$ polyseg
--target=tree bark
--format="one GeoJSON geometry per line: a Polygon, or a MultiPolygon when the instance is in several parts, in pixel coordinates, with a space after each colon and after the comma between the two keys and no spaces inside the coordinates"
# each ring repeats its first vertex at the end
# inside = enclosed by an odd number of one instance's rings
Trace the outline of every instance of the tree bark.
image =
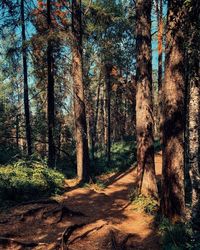
{"type": "Polygon", "coordinates": [[[157,19],[158,33],[158,89],[159,93],[161,91],[162,83],[162,66],[163,68],[162,61],[163,43],[163,10],[163,0],[156,0],[157,19]]]}
{"type": "Polygon", "coordinates": [[[151,0],[136,0],[136,18],[137,22],[136,31],[137,62],[136,69],[137,95],[136,93],[136,120],[137,142],[137,157],[138,169],[137,167],[138,175],[138,188],[139,194],[146,196],[151,196],[157,198],[157,187],[155,175],[154,152],[153,125],[153,114],[152,91],[152,66],[151,59],[152,61],[151,50],[151,0]]]}
{"type": "Polygon", "coordinates": [[[189,21],[188,19],[190,33],[189,34],[189,50],[188,48],[189,54],[189,94],[188,117],[188,125],[189,129],[188,130],[188,156],[189,170],[190,178],[192,186],[192,213],[193,225],[199,224],[198,220],[198,216],[200,211],[200,163],[199,159],[200,155],[200,67],[200,63],[199,59],[200,55],[200,49],[198,29],[199,20],[198,15],[199,17],[199,10],[200,4],[198,0],[194,0],[192,3],[192,10],[189,14],[189,21]]]}
{"type": "Polygon", "coordinates": [[[112,68],[112,64],[111,66],[108,62],[105,66],[105,81],[104,98],[104,112],[105,116],[104,118],[105,128],[105,132],[104,137],[105,135],[106,154],[106,163],[108,167],[110,166],[111,154],[110,152],[111,148],[111,122],[110,107],[111,103],[110,102],[110,90],[111,86],[110,75],[112,68]]]}
{"type": "Polygon", "coordinates": [[[185,91],[184,66],[184,49],[183,45],[184,37],[182,24],[184,23],[184,0],[169,0],[168,3],[167,26],[166,41],[166,54],[165,77],[165,81],[163,85],[163,95],[162,99],[163,103],[163,146],[163,169],[162,192],[161,207],[163,215],[170,219],[173,222],[181,220],[185,210],[184,177],[184,126],[185,108],[184,99],[185,91]]]}
{"type": "Polygon", "coordinates": [[[52,26],[51,17],[51,0],[47,0],[47,21],[49,34],[47,47],[47,63],[48,71],[47,92],[47,104],[48,134],[48,166],[52,168],[55,167],[55,146],[54,135],[55,125],[54,96],[54,84],[53,63],[53,46],[51,37],[51,30],[52,26]]]}
{"type": "Polygon", "coordinates": [[[22,39],[22,50],[23,64],[23,68],[24,86],[24,105],[25,119],[26,135],[27,149],[28,155],[31,155],[32,153],[32,143],[31,134],[30,115],[29,98],[28,79],[28,71],[27,60],[27,56],[26,39],[25,23],[24,6],[24,0],[21,0],[21,23],[22,33],[21,31],[22,39]]]}
{"type": "Polygon", "coordinates": [[[72,74],[74,85],[73,84],[74,92],[74,108],[75,122],[76,144],[77,166],[77,170],[78,178],[82,181],[88,181],[89,177],[89,153],[88,146],[86,118],[85,105],[84,87],[83,78],[83,71],[82,48],[82,35],[81,0],[72,0],[72,30],[74,39],[72,49],[72,74]]]}

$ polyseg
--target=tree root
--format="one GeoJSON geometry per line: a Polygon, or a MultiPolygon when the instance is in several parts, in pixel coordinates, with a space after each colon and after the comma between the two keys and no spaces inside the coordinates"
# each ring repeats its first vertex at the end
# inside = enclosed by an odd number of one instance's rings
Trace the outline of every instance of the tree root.
{"type": "Polygon", "coordinates": [[[6,245],[11,244],[15,244],[19,245],[23,247],[34,247],[38,246],[38,243],[32,242],[23,242],[12,238],[0,237],[0,244],[5,246],[6,245]]]}
{"type": "Polygon", "coordinates": [[[86,225],[87,224],[84,223],[80,224],[75,224],[70,226],[66,228],[62,234],[61,241],[61,250],[64,250],[64,247],[68,245],[67,242],[72,234],[75,230],[82,227],[86,225]]]}
{"type": "Polygon", "coordinates": [[[19,204],[15,205],[17,206],[12,207],[12,209],[18,208],[22,206],[36,204],[54,204],[56,205],[57,204],[58,206],[59,202],[53,199],[41,199],[39,200],[34,200],[23,202],[19,204]]]}
{"type": "Polygon", "coordinates": [[[60,217],[59,218],[56,222],[57,223],[61,222],[63,218],[63,217],[67,215],[71,217],[74,216],[87,216],[81,212],[77,211],[70,210],[70,209],[65,206],[60,206],[58,207],[57,207],[50,211],[44,212],[42,217],[46,219],[47,218],[50,216],[51,216],[57,213],[60,213],[60,217]]]}
{"type": "Polygon", "coordinates": [[[107,223],[109,222],[105,223],[102,225],[98,227],[93,228],[80,235],[76,237],[67,243],[69,244],[67,245],[72,244],[77,241],[80,240],[81,240],[86,237],[92,233],[101,229],[105,226],[109,224],[107,223]]]}

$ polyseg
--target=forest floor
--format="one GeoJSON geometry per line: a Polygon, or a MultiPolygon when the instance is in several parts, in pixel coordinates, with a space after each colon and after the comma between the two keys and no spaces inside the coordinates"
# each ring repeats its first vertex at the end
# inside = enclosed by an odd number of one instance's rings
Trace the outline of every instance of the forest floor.
{"type": "MultiPolygon", "coordinates": [[[[126,171],[127,172],[111,174],[101,177],[101,179],[104,183],[104,188],[99,188],[95,185],[91,185],[81,188],[76,186],[74,181],[66,181],[68,187],[66,192],[62,195],[53,199],[43,200],[20,204],[0,214],[0,249],[18,250],[20,249],[49,250],[64,249],[75,250],[116,250],[135,249],[158,250],[161,248],[159,244],[159,238],[154,227],[154,216],[133,209],[129,196],[134,187],[134,183],[136,179],[136,170],[133,166],[126,171]]],[[[160,178],[161,172],[161,154],[157,153],[155,158],[157,178],[160,178]]]]}

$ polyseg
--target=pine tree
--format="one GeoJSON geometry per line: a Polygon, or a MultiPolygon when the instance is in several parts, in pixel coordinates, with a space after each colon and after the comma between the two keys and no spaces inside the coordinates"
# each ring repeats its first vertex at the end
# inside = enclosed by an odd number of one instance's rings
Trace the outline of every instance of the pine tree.
{"type": "Polygon", "coordinates": [[[136,48],[137,54],[136,77],[137,88],[136,103],[136,120],[137,142],[138,185],[139,193],[146,196],[150,196],[157,197],[157,187],[155,175],[154,152],[153,125],[153,114],[152,91],[152,78],[151,45],[151,0],[136,0],[136,48]]]}
{"type": "Polygon", "coordinates": [[[166,53],[165,76],[165,80],[163,86],[163,94],[162,98],[163,106],[163,125],[162,123],[163,131],[163,169],[162,192],[161,206],[163,215],[173,221],[180,220],[184,214],[185,207],[184,182],[184,134],[185,114],[184,110],[185,106],[184,102],[185,98],[184,59],[184,46],[183,42],[184,38],[183,28],[184,20],[184,0],[169,0],[168,3],[167,26],[166,37],[166,53]]]}
{"type": "Polygon", "coordinates": [[[72,75],[73,79],[74,99],[74,108],[75,124],[76,146],[77,166],[77,170],[78,178],[82,181],[87,181],[89,178],[89,158],[87,132],[86,118],[85,105],[84,86],[83,79],[83,69],[82,46],[82,21],[81,4],[81,0],[72,0],[72,31],[73,35],[72,54],[72,75]]]}

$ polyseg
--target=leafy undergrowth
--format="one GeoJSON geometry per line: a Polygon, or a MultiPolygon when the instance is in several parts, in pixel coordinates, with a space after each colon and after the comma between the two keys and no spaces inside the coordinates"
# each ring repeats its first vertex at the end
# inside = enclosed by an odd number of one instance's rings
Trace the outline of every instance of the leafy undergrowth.
{"type": "Polygon", "coordinates": [[[40,198],[46,196],[62,192],[64,185],[64,175],[56,170],[50,169],[43,163],[35,161],[21,160],[16,163],[0,167],[0,199],[2,205],[2,201],[19,202],[27,200],[40,198]]]}
{"type": "Polygon", "coordinates": [[[200,232],[194,232],[190,223],[183,223],[171,224],[168,219],[165,218],[160,221],[159,226],[159,232],[161,236],[161,241],[163,248],[163,250],[199,250],[200,248],[200,232]]]}
{"type": "Polygon", "coordinates": [[[126,170],[127,169],[136,162],[136,150],[135,141],[131,140],[126,140],[128,141],[121,141],[113,143],[113,144],[111,148],[111,162],[109,166],[107,166],[105,158],[105,153],[103,150],[99,150],[96,155],[96,159],[95,163],[93,167],[93,174],[94,176],[98,175],[111,173],[116,172],[121,172],[126,170]]]}
{"type": "Polygon", "coordinates": [[[136,188],[132,190],[129,195],[129,199],[132,203],[132,208],[135,210],[146,213],[147,214],[155,215],[157,213],[159,206],[158,201],[150,197],[146,197],[142,195],[138,195],[137,193],[137,189],[136,188]]]}

